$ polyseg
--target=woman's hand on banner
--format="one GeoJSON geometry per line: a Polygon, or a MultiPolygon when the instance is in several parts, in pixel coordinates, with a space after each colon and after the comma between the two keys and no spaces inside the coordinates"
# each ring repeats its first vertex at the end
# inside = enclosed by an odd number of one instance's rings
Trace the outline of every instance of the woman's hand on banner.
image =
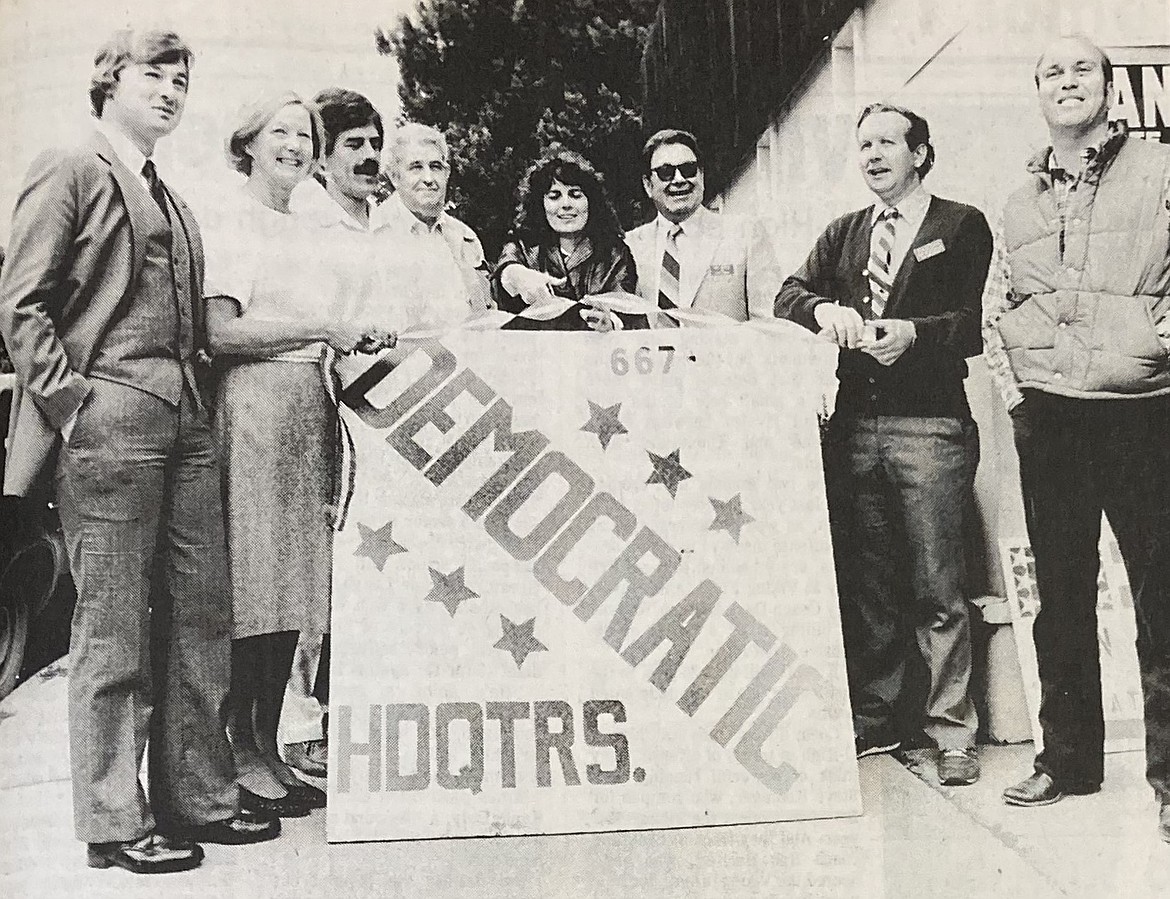
{"type": "Polygon", "coordinates": [[[355,352],[371,353],[395,346],[397,339],[397,333],[381,327],[353,320],[341,320],[330,322],[324,329],[324,340],[337,352],[347,354],[355,352]]]}
{"type": "Polygon", "coordinates": [[[554,294],[555,288],[566,286],[566,278],[557,278],[549,274],[543,273],[518,264],[513,264],[506,267],[500,277],[500,284],[509,295],[517,296],[527,305],[538,305],[549,300],[554,294]]]}
{"type": "Polygon", "coordinates": [[[355,347],[354,352],[374,354],[385,350],[394,348],[397,344],[398,337],[397,332],[375,327],[368,327],[362,338],[355,347]]]}

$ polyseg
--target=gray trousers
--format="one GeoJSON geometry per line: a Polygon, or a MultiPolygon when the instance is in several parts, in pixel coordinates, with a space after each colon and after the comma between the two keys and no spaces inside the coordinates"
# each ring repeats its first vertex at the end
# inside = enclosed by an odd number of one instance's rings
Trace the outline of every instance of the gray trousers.
{"type": "Polygon", "coordinates": [[[849,683],[856,733],[866,735],[896,727],[896,707],[907,685],[908,648],[915,642],[930,675],[921,728],[939,748],[967,748],[974,745],[978,718],[968,692],[972,657],[968,611],[963,584],[965,575],[963,529],[978,460],[977,430],[973,421],[959,418],[878,416],[831,423],[826,442],[826,470],[849,683]]]}
{"type": "Polygon", "coordinates": [[[178,409],[141,390],[96,378],[57,465],[57,496],[78,597],[72,627],[70,654],[69,721],[75,827],[78,838],[87,842],[132,840],[156,828],[228,819],[236,813],[238,797],[222,712],[230,674],[231,598],[227,585],[220,475],[206,412],[187,394],[178,409]],[[149,801],[138,778],[149,737],[149,801]]]}
{"type": "Polygon", "coordinates": [[[298,743],[324,740],[324,720],[325,708],[314,694],[323,652],[323,635],[302,632],[299,637],[287,686],[285,691],[283,710],[280,724],[281,741],[285,743],[298,743]]]}

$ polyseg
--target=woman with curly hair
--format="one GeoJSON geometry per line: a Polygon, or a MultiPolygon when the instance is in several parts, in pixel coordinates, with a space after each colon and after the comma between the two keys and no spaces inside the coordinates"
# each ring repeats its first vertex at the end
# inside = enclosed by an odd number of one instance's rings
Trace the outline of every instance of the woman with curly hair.
{"type": "Polygon", "coordinates": [[[646,316],[613,314],[590,304],[588,297],[616,291],[636,293],[636,266],[599,172],[579,153],[561,150],[542,157],[526,171],[519,192],[520,200],[512,233],[502,250],[491,285],[499,309],[519,313],[529,306],[538,306],[557,296],[574,302],[573,307],[545,321],[521,316],[504,327],[508,329],[543,330],[610,330],[616,327],[647,328],[646,316]]]}

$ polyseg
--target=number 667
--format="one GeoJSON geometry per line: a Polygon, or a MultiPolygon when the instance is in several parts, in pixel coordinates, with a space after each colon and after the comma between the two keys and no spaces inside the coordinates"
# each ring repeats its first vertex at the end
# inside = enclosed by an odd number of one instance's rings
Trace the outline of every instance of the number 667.
{"type": "MultiPolygon", "coordinates": [[[[629,373],[631,368],[640,375],[650,374],[655,368],[654,359],[650,347],[640,346],[632,353],[632,366],[630,357],[625,348],[619,347],[614,349],[610,358],[611,369],[615,375],[623,376],[629,373]]],[[[658,346],[657,350],[665,355],[661,369],[663,374],[668,373],[671,369],[676,349],[672,346],[658,346]]]]}

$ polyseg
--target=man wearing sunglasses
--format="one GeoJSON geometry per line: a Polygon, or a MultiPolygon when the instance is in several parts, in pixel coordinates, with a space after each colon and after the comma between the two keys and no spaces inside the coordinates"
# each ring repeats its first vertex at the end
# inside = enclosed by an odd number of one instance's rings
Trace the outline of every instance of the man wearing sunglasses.
{"type": "Polygon", "coordinates": [[[978,459],[977,431],[965,395],[966,358],[980,353],[981,298],[992,250],[992,235],[983,214],[971,206],[932,196],[921,183],[935,160],[927,121],[908,109],[876,102],[862,110],[856,126],[857,162],[876,203],[835,219],[819,238],[805,264],[783,283],[775,312],[819,333],[840,346],[837,407],[825,437],[826,476],[858,757],[893,750],[903,741],[897,714],[910,694],[907,671],[915,638],[929,675],[926,701],[903,726],[914,737],[920,729],[938,749],[938,776],[945,785],[971,784],[980,776],[975,748],[976,713],[968,692],[972,657],[963,565],[963,526],[978,459]]]}
{"type": "MultiPolygon", "coordinates": [[[[772,303],[782,280],[770,238],[762,222],[738,216],[716,214],[703,207],[704,175],[696,138],[688,132],[668,128],[652,135],[643,148],[643,187],[657,209],[656,219],[630,232],[626,240],[634,255],[639,278],[638,289],[640,296],[664,309],[675,308],[721,314],[739,322],[754,317],[772,317],[772,303]]],[[[654,326],[673,326],[674,320],[662,314],[654,326]]]]}

